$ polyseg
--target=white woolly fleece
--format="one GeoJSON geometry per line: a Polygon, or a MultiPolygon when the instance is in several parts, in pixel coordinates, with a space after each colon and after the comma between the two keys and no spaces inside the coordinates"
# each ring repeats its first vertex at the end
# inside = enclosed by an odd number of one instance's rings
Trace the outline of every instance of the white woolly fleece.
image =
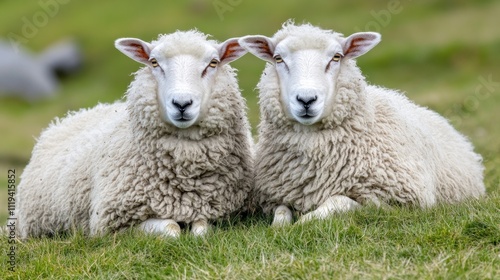
{"type": "MultiPolygon", "coordinates": [[[[484,194],[482,157],[475,153],[470,142],[450,125],[443,117],[425,108],[417,106],[401,94],[395,91],[367,84],[354,60],[342,60],[331,114],[317,124],[306,126],[286,117],[281,100],[278,77],[274,66],[268,63],[259,83],[261,115],[261,122],[259,126],[259,140],[256,146],[255,165],[256,176],[254,200],[267,214],[281,204],[303,213],[313,210],[334,195],[344,195],[362,204],[367,202],[405,204],[427,207],[439,202],[454,202],[469,198],[477,198],[484,194]]],[[[276,43],[288,37],[297,37],[296,42],[312,42],[315,46],[323,43],[325,37],[341,35],[309,25],[295,26],[289,22],[271,39],[276,43]]],[[[298,44],[297,48],[306,47],[298,44]]]]}
{"type": "Polygon", "coordinates": [[[149,68],[145,67],[138,71],[127,92],[126,101],[97,106],[91,109],[71,113],[62,120],[57,120],[42,133],[33,151],[32,157],[22,176],[17,195],[18,207],[19,237],[24,238],[67,231],[75,227],[93,235],[130,227],[150,218],[170,219],[180,222],[190,223],[199,219],[216,219],[237,211],[243,207],[252,186],[253,175],[252,144],[245,103],[240,93],[234,71],[228,64],[218,69],[214,90],[211,94],[209,108],[200,123],[187,129],[179,129],[162,121],[159,116],[156,92],[156,82],[149,68]]]}

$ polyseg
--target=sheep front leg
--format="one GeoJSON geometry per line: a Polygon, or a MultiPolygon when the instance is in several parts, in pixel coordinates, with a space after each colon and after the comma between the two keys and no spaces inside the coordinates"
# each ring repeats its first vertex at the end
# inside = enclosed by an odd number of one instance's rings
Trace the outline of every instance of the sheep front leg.
{"type": "Polygon", "coordinates": [[[308,213],[304,215],[299,218],[298,222],[301,223],[309,221],[313,219],[324,219],[336,213],[340,213],[349,211],[356,208],[360,206],[360,204],[350,198],[346,196],[340,195],[336,195],[329,198],[321,205],[315,210],[308,213]]]}
{"type": "Polygon", "coordinates": [[[277,227],[288,225],[292,223],[292,214],[291,210],[287,207],[283,205],[282,205],[278,207],[277,207],[274,214],[274,218],[272,224],[272,226],[277,227]]]}
{"type": "Polygon", "coordinates": [[[162,235],[167,237],[171,237],[176,238],[180,236],[181,230],[180,226],[174,220],[168,219],[148,219],[143,222],[139,225],[139,229],[149,234],[162,235]]]}
{"type": "Polygon", "coordinates": [[[209,225],[207,220],[201,219],[193,222],[191,226],[191,231],[193,235],[198,236],[203,236],[207,234],[210,228],[210,225],[209,225]]]}

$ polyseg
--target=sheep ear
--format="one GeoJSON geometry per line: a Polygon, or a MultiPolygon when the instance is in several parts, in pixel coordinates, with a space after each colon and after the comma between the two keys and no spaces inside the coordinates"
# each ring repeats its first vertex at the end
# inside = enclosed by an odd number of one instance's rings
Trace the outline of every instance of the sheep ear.
{"type": "Polygon", "coordinates": [[[115,41],[115,47],[124,54],[129,57],[138,62],[151,66],[151,64],[149,61],[149,56],[152,49],[152,45],[139,39],[133,38],[122,38],[115,41]]]}
{"type": "Polygon", "coordinates": [[[275,46],[271,39],[265,36],[258,35],[252,36],[246,36],[239,39],[239,44],[251,53],[259,58],[268,62],[274,63],[274,58],[273,60],[275,46]]]}
{"type": "Polygon", "coordinates": [[[342,44],[345,59],[346,58],[355,58],[360,56],[364,54],[370,50],[378,44],[381,40],[381,34],[374,32],[361,32],[359,33],[355,33],[351,35],[344,40],[342,44]]]}
{"type": "Polygon", "coordinates": [[[219,55],[221,64],[225,64],[236,60],[242,56],[247,53],[247,50],[240,46],[238,42],[238,38],[232,38],[227,40],[218,46],[219,55]]]}

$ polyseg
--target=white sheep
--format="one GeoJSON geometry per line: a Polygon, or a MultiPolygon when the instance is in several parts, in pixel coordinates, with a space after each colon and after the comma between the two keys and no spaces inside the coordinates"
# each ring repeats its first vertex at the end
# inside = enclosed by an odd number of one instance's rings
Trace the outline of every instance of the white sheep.
{"type": "Polygon", "coordinates": [[[117,40],[115,46],[129,57],[147,66],[138,71],[128,90],[125,102],[117,102],[71,113],[65,118],[52,124],[41,135],[33,151],[32,157],[23,174],[17,190],[19,237],[24,238],[61,232],[76,228],[92,235],[104,233],[140,224],[140,228],[147,232],[176,236],[180,234],[179,221],[191,225],[191,231],[197,235],[206,234],[209,220],[226,216],[244,207],[253,179],[252,140],[244,101],[239,90],[234,70],[227,64],[245,54],[246,50],[239,46],[237,37],[220,44],[207,40],[207,36],[197,31],[178,32],[159,36],[158,40],[148,43],[138,39],[126,38],[117,40]]]}
{"type": "Polygon", "coordinates": [[[356,33],[345,38],[341,34],[321,29],[308,24],[298,25],[288,22],[271,38],[264,36],[245,36],[239,40],[240,45],[256,56],[268,62],[258,85],[260,91],[261,121],[255,155],[255,170],[256,176],[255,199],[266,213],[275,211],[273,226],[292,222],[292,214],[289,207],[306,214],[301,216],[299,221],[321,218],[352,209],[367,202],[412,205],[423,207],[432,206],[439,202],[454,202],[469,198],[477,198],[485,193],[483,181],[481,157],[475,153],[469,141],[454,129],[445,119],[434,112],[414,104],[399,92],[367,84],[353,58],[362,55],[378,44],[381,38],[380,34],[371,32],[356,33]]]}

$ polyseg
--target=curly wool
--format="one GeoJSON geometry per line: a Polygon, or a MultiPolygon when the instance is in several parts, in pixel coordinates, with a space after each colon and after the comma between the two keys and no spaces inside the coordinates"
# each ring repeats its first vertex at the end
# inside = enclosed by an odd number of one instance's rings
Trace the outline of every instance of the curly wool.
{"type": "MultiPolygon", "coordinates": [[[[406,204],[425,207],[441,202],[456,202],[470,197],[476,198],[484,194],[482,157],[475,153],[469,141],[459,133],[442,117],[428,109],[417,106],[400,93],[384,88],[367,85],[361,72],[353,60],[343,60],[337,83],[331,114],[315,125],[305,126],[287,118],[281,101],[278,77],[273,65],[268,64],[258,85],[262,120],[259,126],[259,140],[256,146],[256,182],[254,200],[267,214],[280,205],[285,205],[303,213],[313,210],[331,196],[344,195],[362,204],[366,202],[406,204]]],[[[286,35],[299,37],[305,34],[312,36],[315,32],[310,25],[283,28],[289,31],[286,35]]],[[[278,31],[281,40],[286,37],[283,31],[278,31]]]]}
{"type": "Polygon", "coordinates": [[[20,238],[67,231],[74,227],[81,228],[85,233],[98,234],[132,226],[150,218],[172,219],[179,222],[190,223],[199,219],[216,219],[230,214],[242,208],[252,187],[253,165],[251,154],[252,142],[243,100],[232,68],[226,65],[219,69],[215,88],[211,95],[207,112],[198,125],[187,129],[179,129],[161,121],[158,111],[155,80],[149,68],[144,68],[138,71],[128,90],[126,102],[118,102],[72,113],[62,120],[52,124],[41,134],[30,161],[23,174],[18,190],[18,217],[20,238]]]}

